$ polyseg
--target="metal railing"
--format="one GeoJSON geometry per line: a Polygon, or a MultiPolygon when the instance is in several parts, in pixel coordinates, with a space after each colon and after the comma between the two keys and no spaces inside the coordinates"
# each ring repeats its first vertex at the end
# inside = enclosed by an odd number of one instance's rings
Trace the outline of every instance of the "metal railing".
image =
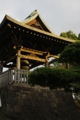
{"type": "Polygon", "coordinates": [[[16,70],[9,70],[5,72],[4,71],[1,75],[0,73],[0,86],[2,86],[7,85],[14,82],[15,83],[27,83],[28,79],[29,70],[25,70],[19,69],[21,70],[14,69],[16,70]]]}

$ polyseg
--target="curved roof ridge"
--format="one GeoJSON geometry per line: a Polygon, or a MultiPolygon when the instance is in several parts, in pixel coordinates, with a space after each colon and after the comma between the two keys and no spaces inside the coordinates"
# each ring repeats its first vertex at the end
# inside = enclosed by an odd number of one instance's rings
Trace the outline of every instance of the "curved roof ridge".
{"type": "Polygon", "coordinates": [[[38,16],[38,13],[36,9],[35,11],[34,11],[27,17],[22,21],[20,22],[22,23],[25,24],[23,23],[29,22],[34,19],[38,16]]]}
{"type": "Polygon", "coordinates": [[[42,18],[40,14],[38,14],[41,20],[49,31],[53,34],[55,35],[52,31],[47,25],[43,19],[42,18]]]}
{"type": "Polygon", "coordinates": [[[34,11],[26,18],[20,23],[23,23],[24,24],[29,22],[38,17],[39,17],[39,18],[44,25],[48,30],[50,33],[54,34],[46,24],[39,13],[38,14],[37,10],[34,11]]]}

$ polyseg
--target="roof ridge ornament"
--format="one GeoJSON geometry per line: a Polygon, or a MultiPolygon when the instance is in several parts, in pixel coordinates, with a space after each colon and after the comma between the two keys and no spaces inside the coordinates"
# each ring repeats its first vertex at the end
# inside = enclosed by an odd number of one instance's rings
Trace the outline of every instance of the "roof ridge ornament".
{"type": "Polygon", "coordinates": [[[32,17],[33,15],[34,17],[37,13],[37,10],[34,10],[29,16],[24,19],[25,20],[32,17]]]}

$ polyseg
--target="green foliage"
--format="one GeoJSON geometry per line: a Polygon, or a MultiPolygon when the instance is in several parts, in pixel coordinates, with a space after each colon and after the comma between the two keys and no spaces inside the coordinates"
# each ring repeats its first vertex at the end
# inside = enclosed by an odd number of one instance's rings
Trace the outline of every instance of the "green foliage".
{"type": "Polygon", "coordinates": [[[74,72],[73,77],[75,77],[75,79],[71,85],[74,89],[74,92],[79,92],[80,90],[80,84],[79,86],[80,82],[80,77],[79,79],[80,73],[80,42],[75,42],[77,43],[73,43],[65,47],[65,48],[60,55],[59,60],[61,62],[66,62],[70,63],[71,66],[72,64],[73,69],[70,71],[74,72]],[[74,75],[76,74],[79,76],[74,75]]]}
{"type": "Polygon", "coordinates": [[[49,78],[50,80],[50,75],[52,71],[50,70],[52,69],[45,67],[47,68],[38,68],[29,74],[29,76],[28,83],[32,85],[34,85],[37,84],[35,85],[47,86],[47,82],[49,78]]]}
{"type": "Polygon", "coordinates": [[[70,88],[71,87],[71,83],[73,83],[80,82],[80,74],[72,70],[63,69],[59,68],[60,69],[56,68],[50,68],[44,67],[46,68],[39,68],[30,73],[29,76],[28,83],[33,86],[36,85],[40,85],[45,87],[46,86],[50,88],[50,89],[59,88],[70,88]]]}
{"type": "Polygon", "coordinates": [[[60,55],[59,60],[61,62],[67,62],[77,67],[78,66],[80,66],[80,42],[76,42],[76,43],[69,44],[69,45],[65,47],[65,48],[60,55]]]}
{"type": "Polygon", "coordinates": [[[78,38],[75,33],[72,33],[74,32],[70,30],[66,32],[62,32],[60,35],[60,36],[71,39],[78,40],[79,40],[80,36],[78,34],[78,38]]]}

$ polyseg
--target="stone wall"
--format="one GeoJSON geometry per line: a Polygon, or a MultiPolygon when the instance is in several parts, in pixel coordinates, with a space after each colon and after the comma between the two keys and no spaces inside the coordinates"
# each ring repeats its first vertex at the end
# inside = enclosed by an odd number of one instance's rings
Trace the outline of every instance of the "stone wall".
{"type": "Polygon", "coordinates": [[[4,120],[6,108],[7,100],[8,93],[6,85],[5,87],[0,87],[0,94],[2,107],[0,107],[0,120],[4,120]]]}
{"type": "Polygon", "coordinates": [[[8,86],[8,92],[6,108],[5,120],[80,120],[80,110],[75,104],[72,97],[71,93],[66,93],[62,90],[50,90],[47,88],[35,87],[31,87],[27,85],[21,85],[17,84],[17,85],[8,86]]]}

